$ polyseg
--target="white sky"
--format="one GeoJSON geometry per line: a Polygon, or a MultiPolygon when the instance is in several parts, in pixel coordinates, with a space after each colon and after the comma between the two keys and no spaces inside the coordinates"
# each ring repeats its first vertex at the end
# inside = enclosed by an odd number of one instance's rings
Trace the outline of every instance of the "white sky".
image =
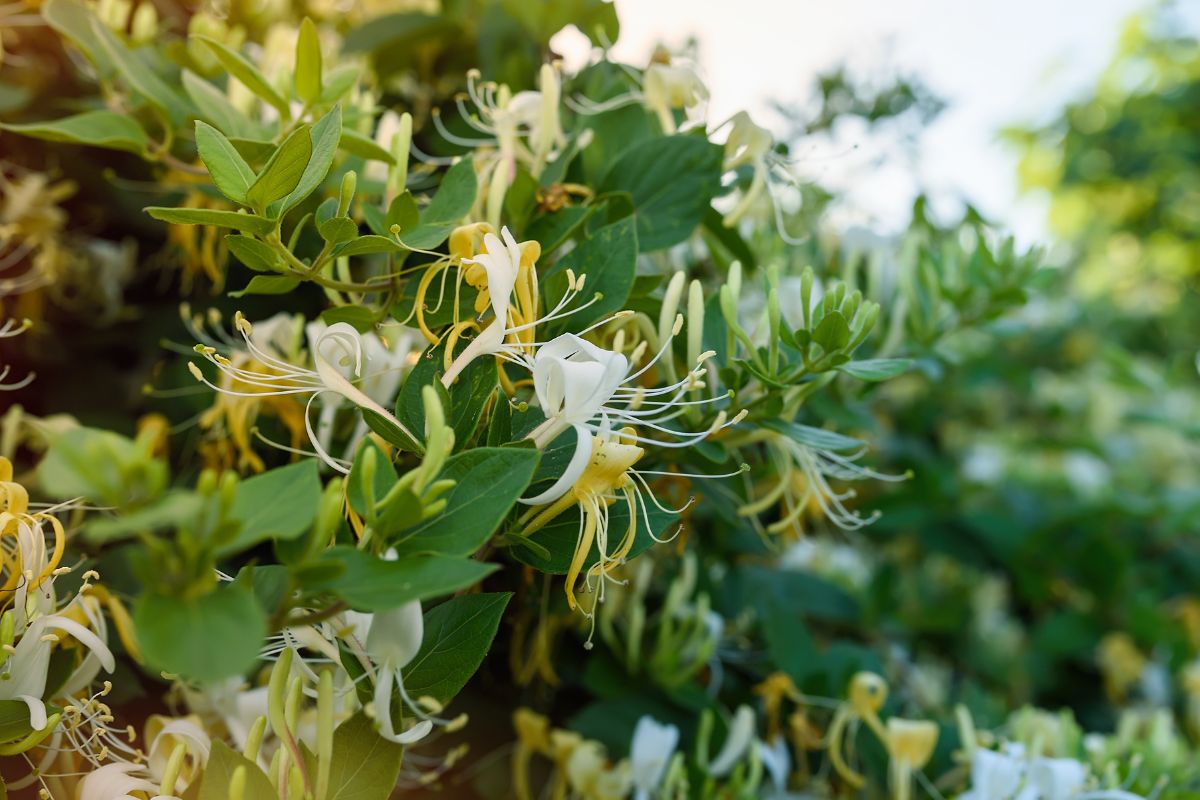
{"type": "Polygon", "coordinates": [[[916,183],[910,170],[873,168],[871,153],[858,150],[815,154],[805,166],[807,175],[849,190],[854,204],[885,230],[904,226],[917,188],[925,189],[944,203],[965,197],[1026,241],[1042,238],[1044,211],[1035,198],[1016,198],[1015,154],[996,135],[1005,126],[1044,118],[1065,100],[1077,96],[1094,81],[1112,54],[1123,19],[1147,5],[1146,0],[616,0],[622,29],[613,56],[639,65],[659,42],[676,49],[692,35],[700,40],[700,66],[712,95],[707,119],[716,122],[745,107],[762,124],[778,128],[781,121],[769,111],[770,102],[806,99],[817,73],[843,63],[861,66],[871,76],[890,66],[919,76],[951,104],[922,137],[916,183]]]}

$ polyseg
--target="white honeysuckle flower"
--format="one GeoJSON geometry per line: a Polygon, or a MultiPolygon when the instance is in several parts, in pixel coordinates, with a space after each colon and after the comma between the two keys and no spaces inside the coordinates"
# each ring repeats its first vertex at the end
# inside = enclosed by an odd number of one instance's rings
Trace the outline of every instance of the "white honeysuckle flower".
{"type": "Polygon", "coordinates": [[[673,725],[660,723],[648,715],[643,715],[636,725],[630,747],[630,758],[635,800],[647,800],[660,785],[670,760],[678,745],[679,729],[673,725]]]}
{"type": "Polygon", "coordinates": [[[1082,792],[1087,780],[1089,771],[1087,766],[1076,759],[1068,758],[1038,758],[1031,761],[1027,769],[1028,784],[1036,791],[1040,800],[1067,800],[1082,792]]]}
{"type": "Polygon", "coordinates": [[[113,762],[99,767],[86,775],[80,783],[79,792],[79,800],[126,800],[133,797],[133,792],[144,792],[158,798],[159,787],[147,778],[141,765],[125,762],[113,762]]]}
{"type": "MultiPolygon", "coordinates": [[[[481,72],[473,69],[467,73],[467,94],[455,99],[463,121],[486,138],[470,138],[459,136],[450,131],[436,112],[433,120],[441,135],[451,142],[466,147],[495,147],[499,152],[498,168],[512,171],[518,162],[525,164],[536,178],[556,148],[564,148],[567,140],[561,126],[560,102],[561,98],[561,79],[556,68],[547,62],[539,70],[538,90],[529,90],[512,93],[507,85],[481,81],[481,72]]],[[[511,182],[513,174],[505,176],[511,182]]]]}
{"type": "Polygon", "coordinates": [[[235,326],[243,339],[246,351],[264,370],[247,369],[220,353],[212,345],[198,344],[194,349],[234,382],[231,386],[221,386],[210,381],[193,361],[189,363],[189,369],[198,381],[223,394],[246,397],[294,395],[309,395],[305,413],[306,428],[317,457],[339,472],[349,474],[348,467],[328,454],[312,424],[311,406],[318,397],[331,392],[380,417],[388,424],[416,441],[416,437],[389,411],[365,393],[356,383],[362,383],[372,377],[372,373],[364,373],[365,350],[364,337],[348,323],[340,322],[328,326],[317,335],[310,349],[313,367],[304,367],[281,359],[256,343],[253,326],[239,311],[235,316],[235,326]],[[233,387],[245,386],[247,390],[233,387]]]}
{"type": "Polygon", "coordinates": [[[971,755],[971,788],[961,796],[962,800],[1036,800],[1036,792],[1025,785],[1027,763],[1020,748],[1011,748],[1003,752],[977,747],[971,755]]]}
{"type": "MultiPolygon", "coordinates": [[[[333,365],[347,381],[355,380],[361,392],[382,408],[392,403],[403,378],[419,358],[422,339],[419,331],[403,326],[394,326],[394,332],[389,332],[389,341],[385,342],[381,336],[373,331],[359,335],[363,353],[363,360],[370,368],[365,374],[355,375],[355,364],[347,360],[333,365]]],[[[316,427],[317,439],[322,449],[328,452],[337,415],[343,405],[344,396],[340,394],[323,396],[321,410],[316,427]]],[[[305,335],[311,352],[317,352],[321,341],[330,326],[319,319],[305,324],[305,335]]],[[[367,433],[369,426],[360,417],[348,440],[343,460],[351,460],[359,442],[367,433]]]]}
{"type": "MultiPolygon", "coordinates": [[[[29,385],[36,376],[32,373],[17,381],[9,383],[5,382],[11,371],[11,365],[0,365],[0,391],[16,391],[29,385]]],[[[13,319],[8,319],[0,323],[0,339],[14,337],[29,329],[33,325],[28,319],[18,322],[13,319]]]]}
{"type": "Polygon", "coordinates": [[[791,772],[791,756],[787,741],[784,736],[780,735],[775,738],[774,743],[769,745],[760,740],[756,743],[759,760],[763,763],[772,783],[773,796],[778,797],[786,796],[788,780],[791,772]]]}
{"type": "Polygon", "coordinates": [[[402,669],[409,664],[419,651],[423,638],[423,619],[420,601],[413,601],[397,608],[368,615],[349,611],[347,616],[353,618],[355,631],[360,632],[365,628],[364,650],[373,660],[376,667],[374,696],[372,704],[380,735],[391,741],[402,744],[410,744],[424,738],[433,728],[434,720],[422,711],[408,696],[403,684],[402,669]],[[397,733],[393,725],[391,710],[393,683],[398,690],[406,705],[420,717],[419,721],[407,730],[397,733]]]}
{"type": "Polygon", "coordinates": [[[717,755],[707,766],[708,775],[718,778],[727,775],[752,747],[755,740],[755,715],[750,706],[744,704],[738,707],[724,743],[717,755]]]}
{"type": "Polygon", "coordinates": [[[48,721],[46,707],[43,697],[46,689],[52,648],[58,637],[54,632],[69,635],[98,659],[101,666],[110,674],[115,668],[114,656],[103,640],[93,632],[76,621],[57,614],[39,616],[28,624],[0,671],[0,700],[20,700],[28,706],[30,725],[35,730],[44,730],[48,721]]]}
{"type": "Polygon", "coordinates": [[[148,744],[145,766],[150,776],[157,781],[165,779],[169,758],[180,743],[185,747],[185,763],[177,776],[175,787],[162,787],[163,792],[171,788],[171,795],[184,793],[192,781],[201,774],[208,761],[212,744],[211,738],[195,718],[170,718],[155,715],[147,721],[145,733],[148,744]]]}
{"type": "Polygon", "coordinates": [[[648,66],[642,80],[642,90],[645,105],[657,115],[664,132],[670,134],[675,132],[674,109],[688,111],[708,100],[709,94],[695,67],[684,63],[664,64],[655,62],[648,66]]]}
{"type": "MultiPolygon", "coordinates": [[[[683,399],[691,389],[703,388],[704,363],[713,354],[701,353],[697,366],[680,380],[670,385],[648,389],[636,383],[668,350],[682,323],[681,315],[658,353],[640,369],[631,372],[631,359],[619,352],[602,348],[575,334],[563,334],[538,348],[532,359],[522,356],[513,359],[528,367],[533,375],[535,393],[546,420],[528,435],[541,450],[562,433],[574,429],[577,439],[572,458],[563,474],[551,487],[534,497],[521,499],[522,503],[533,505],[549,503],[563,496],[585,471],[590,460],[593,434],[608,430],[619,424],[643,427],[678,438],[674,441],[643,438],[639,435],[630,435],[632,441],[664,447],[687,447],[706,438],[717,430],[740,422],[746,412],[741,412],[728,421],[726,411],[720,411],[711,427],[699,433],[677,431],[662,425],[683,412],[684,407],[722,401],[726,396],[696,400],[683,399]]],[[[644,342],[634,351],[632,361],[636,362],[646,350],[644,342]]]]}
{"type": "MultiPolygon", "coordinates": [[[[513,298],[524,260],[527,269],[533,271],[533,263],[541,253],[536,242],[518,243],[507,227],[502,227],[499,237],[490,232],[484,234],[482,252],[471,258],[463,258],[462,265],[478,265],[486,275],[487,299],[493,314],[493,320],[475,336],[455,359],[442,377],[443,386],[449,387],[473,360],[488,355],[495,355],[526,364],[528,351],[532,346],[518,335],[544,324],[576,313],[597,301],[599,296],[570,310],[566,310],[583,289],[586,276],[576,277],[571,270],[566,270],[567,290],[556,306],[540,318],[525,319],[514,305],[513,298]]],[[[536,275],[534,271],[532,293],[536,295],[536,275]]],[[[536,312],[530,311],[528,316],[533,317],[536,312]]]]}
{"type": "MultiPolygon", "coordinates": [[[[557,158],[566,148],[567,140],[561,125],[561,79],[557,70],[552,64],[543,64],[539,72],[539,89],[512,93],[507,85],[481,81],[478,69],[467,72],[467,93],[456,98],[457,107],[464,122],[483,138],[461,136],[449,130],[435,107],[432,120],[440,134],[450,143],[473,150],[480,195],[476,202],[477,210],[482,203],[482,215],[495,227],[499,227],[505,194],[517,175],[518,164],[525,167],[537,179],[547,164],[557,158]]],[[[414,147],[412,151],[415,157],[430,163],[449,163],[454,159],[434,158],[423,154],[414,147]]]]}
{"type": "Polygon", "coordinates": [[[655,114],[664,133],[670,135],[677,131],[674,112],[680,110],[689,113],[709,98],[709,93],[694,65],[681,61],[668,63],[652,62],[640,75],[634,70],[626,68],[626,73],[638,84],[637,88],[603,101],[596,102],[584,97],[566,98],[565,103],[577,113],[589,115],[598,114],[639,103],[655,114]]]}
{"type": "Polygon", "coordinates": [[[772,432],[766,440],[767,457],[774,463],[777,477],[775,485],[750,502],[739,508],[739,515],[748,517],[755,516],[781,502],[787,513],[765,528],[769,533],[778,533],[799,525],[803,515],[817,508],[825,518],[843,530],[858,530],[876,521],[882,513],[877,510],[865,516],[855,509],[846,508],[845,502],[855,497],[856,493],[852,488],[839,492],[830,485],[830,480],[847,482],[865,480],[892,482],[907,480],[908,474],[892,475],[878,472],[857,463],[865,452],[865,446],[852,453],[850,449],[862,444],[838,435],[823,431],[808,443],[797,439],[789,433],[772,432]]]}
{"type": "Polygon", "coordinates": [[[775,138],[770,131],[754,122],[747,112],[741,111],[716,128],[713,133],[728,125],[731,129],[725,143],[724,172],[731,172],[743,166],[750,166],[753,172],[751,183],[736,204],[723,218],[724,226],[735,226],[764,194],[771,205],[778,234],[786,243],[796,245],[803,243],[807,236],[795,237],[788,233],[784,218],[784,199],[778,192],[799,189],[801,180],[792,172],[792,162],[775,149],[775,138]]]}

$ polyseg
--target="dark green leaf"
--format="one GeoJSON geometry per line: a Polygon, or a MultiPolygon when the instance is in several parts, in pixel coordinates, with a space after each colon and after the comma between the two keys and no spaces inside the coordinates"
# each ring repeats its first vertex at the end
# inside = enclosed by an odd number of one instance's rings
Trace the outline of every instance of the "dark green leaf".
{"type": "Polygon", "coordinates": [[[306,459],[244,480],[238,486],[230,515],[242,523],[236,538],[221,548],[221,553],[233,553],[243,551],[262,541],[273,539],[294,539],[303,534],[311,525],[316,515],[321,491],[321,485],[317,463],[314,459],[306,459]]]}
{"type": "Polygon", "coordinates": [[[512,448],[477,448],[451,457],[439,477],[457,481],[456,485],[445,496],[448,505],[445,510],[406,533],[396,546],[400,554],[430,552],[457,555],[471,555],[489,538],[528,485],[538,461],[538,452],[532,449],[512,448]]]}
{"type": "Polygon", "coordinates": [[[286,275],[259,275],[253,277],[246,287],[240,290],[228,292],[230,297],[238,298],[249,295],[264,295],[287,294],[296,288],[301,282],[299,278],[286,275]]]}
{"type": "Polygon", "coordinates": [[[639,246],[644,253],[680,243],[693,232],[703,219],[713,197],[720,191],[722,149],[699,136],[675,135],[648,140],[626,151],[606,174],[599,188],[601,192],[627,191],[634,201],[639,246]]]}
{"type": "Polygon", "coordinates": [[[392,609],[414,600],[425,600],[445,595],[476,584],[496,569],[496,565],[465,558],[440,555],[403,556],[397,560],[387,561],[350,546],[339,546],[324,552],[322,559],[342,565],[345,569],[337,578],[315,588],[332,591],[356,608],[369,611],[392,609]]]}
{"type": "Polygon", "coordinates": [[[424,613],[424,638],[419,652],[402,673],[406,690],[412,697],[431,696],[443,704],[452,700],[474,673],[488,651],[497,631],[501,616],[511,596],[507,593],[483,593],[452,598],[424,613]]]}
{"type": "Polygon", "coordinates": [[[202,682],[215,682],[244,673],[255,663],[267,631],[266,618],[249,587],[241,584],[219,585],[212,593],[196,597],[181,597],[150,592],[139,597],[135,608],[134,621],[139,643],[147,662],[155,668],[202,682]]]}

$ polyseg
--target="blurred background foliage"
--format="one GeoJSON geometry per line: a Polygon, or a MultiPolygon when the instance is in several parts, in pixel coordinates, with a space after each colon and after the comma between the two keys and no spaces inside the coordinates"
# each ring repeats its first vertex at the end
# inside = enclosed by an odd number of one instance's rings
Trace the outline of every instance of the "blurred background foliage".
{"type": "MultiPolygon", "coordinates": [[[[1087,730],[1113,730],[1125,711],[1172,710],[1192,736],[1200,736],[1200,539],[1200,442],[1196,294],[1200,272],[1200,45],[1177,30],[1168,7],[1132,19],[1110,66],[1091,91],[1041,127],[1009,131],[1026,188],[1047,197],[1053,241],[1046,252],[1023,255],[970,207],[954,220],[936,220],[918,198],[909,230],[896,237],[833,229],[823,221],[836,196],[816,184],[803,185],[788,229],[809,234],[800,246],[786,246],[767,228],[754,234],[756,259],[843,278],[885,307],[875,355],[885,358],[901,339],[920,369],[864,393],[848,389],[810,412],[876,442],[880,469],[913,476],[905,482],[863,485],[859,504],[884,512],[875,524],[858,531],[812,529],[781,552],[778,570],[767,570],[764,540],[712,489],[697,510],[724,532],[690,582],[739,632],[722,645],[725,687],[747,691],[772,665],[788,673],[805,693],[839,698],[855,670],[876,669],[894,682],[894,706],[915,707],[948,723],[938,757],[948,764],[953,706],[965,702],[982,726],[1000,725],[1022,705],[1071,709],[1087,730]]],[[[136,158],[89,162],[79,150],[5,136],[4,177],[9,202],[31,169],[55,176],[69,157],[74,181],[41,186],[36,212],[0,224],[41,230],[68,278],[17,299],[11,315],[53,319],[52,333],[4,348],[18,373],[33,365],[42,376],[21,397],[34,413],[70,412],[86,423],[120,428],[155,406],[141,391],[162,367],[161,340],[177,335],[175,296],[162,302],[163,283],[181,282],[207,245],[166,241],[139,209],[151,201],[136,158]],[[106,279],[69,280],[81,252],[110,269],[106,279]],[[95,403],[95,387],[103,385],[113,402],[95,403]]],[[[470,67],[517,90],[529,87],[555,33],[570,21],[599,45],[618,37],[614,7],[598,0],[545,3],[488,0],[402,3],[364,0],[347,8],[329,3],[235,2],[220,16],[162,3],[163,24],[258,42],[287,54],[295,43],[271,39],[307,13],[345,34],[345,51],[365,58],[384,103],[412,109],[420,131],[434,109],[450,109],[470,67]]],[[[711,701],[691,683],[665,686],[683,667],[659,664],[651,684],[631,686],[616,654],[567,647],[555,668],[562,683],[556,707],[572,714],[572,726],[622,755],[636,715],[649,712],[687,728],[711,701]]],[[[915,77],[865,86],[841,69],[819,78],[810,102],[790,111],[793,139],[829,134],[846,116],[866,120],[874,131],[900,125],[917,136],[943,103],[915,77]]],[[[3,34],[43,40],[20,52],[37,63],[5,61],[0,110],[9,122],[80,108],[81,88],[57,39],[43,28],[13,29],[3,34]]],[[[468,692],[474,715],[511,709],[496,688],[508,685],[510,651],[501,645],[468,692]]],[[[745,255],[710,231],[704,256],[717,266],[745,255]]],[[[664,584],[683,579],[693,566],[673,555],[656,567],[664,584]]],[[[454,152],[439,136],[417,142],[434,155],[454,152]]],[[[507,742],[510,733],[478,726],[471,735],[507,742]]],[[[204,70],[200,54],[179,52],[179,62],[204,70]]],[[[183,286],[207,298],[211,286],[199,279],[183,286]]],[[[523,703],[548,691],[532,682],[523,703]]],[[[482,786],[490,773],[484,764],[473,777],[482,786]]],[[[1040,724],[1017,716],[1009,726],[1040,724]]]]}

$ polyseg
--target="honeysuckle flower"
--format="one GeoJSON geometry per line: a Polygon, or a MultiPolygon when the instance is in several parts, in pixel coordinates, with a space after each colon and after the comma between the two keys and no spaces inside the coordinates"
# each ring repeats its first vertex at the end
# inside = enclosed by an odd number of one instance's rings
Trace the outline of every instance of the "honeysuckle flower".
{"type": "Polygon", "coordinates": [[[674,110],[689,111],[708,99],[709,93],[695,68],[685,63],[664,64],[656,62],[650,64],[645,71],[642,82],[642,89],[645,105],[657,115],[664,133],[670,134],[676,131],[674,110]]]}
{"type": "Polygon", "coordinates": [[[679,110],[687,114],[709,98],[709,93],[695,67],[685,62],[665,63],[653,61],[640,76],[629,70],[629,74],[638,82],[637,88],[604,101],[596,102],[583,97],[567,98],[566,102],[573,110],[583,114],[599,114],[633,104],[641,104],[655,114],[664,133],[669,135],[677,131],[675,112],[679,110]]]}
{"type": "Polygon", "coordinates": [[[857,673],[852,677],[845,701],[839,706],[829,727],[828,740],[828,750],[831,764],[841,777],[854,788],[863,788],[866,779],[847,765],[842,750],[842,741],[849,724],[860,720],[866,723],[881,742],[886,744],[888,737],[887,731],[878,715],[887,697],[888,689],[886,682],[878,675],[866,671],[857,673]]]}
{"type": "Polygon", "coordinates": [[[911,795],[912,772],[923,768],[932,757],[939,733],[939,729],[936,723],[925,720],[911,720],[893,717],[887,721],[885,744],[890,757],[889,767],[893,793],[897,800],[907,800],[911,795]]]}
{"type": "MultiPolygon", "coordinates": [[[[466,348],[451,362],[442,377],[443,386],[450,386],[461,372],[476,358],[500,353],[505,348],[522,348],[530,342],[536,325],[537,281],[535,263],[540,254],[540,245],[534,241],[518,243],[507,227],[501,229],[499,238],[487,227],[482,229],[482,247],[474,257],[461,257],[462,273],[468,284],[477,290],[476,311],[482,315],[490,308],[493,318],[468,344],[466,348]],[[512,299],[515,290],[518,296],[515,304],[512,299]]],[[[474,323],[457,324],[447,337],[447,359],[451,355],[461,331],[474,323]]],[[[562,304],[547,317],[553,317],[566,303],[562,304]]],[[[455,249],[464,247],[458,241],[455,249]]]]}
{"type": "Polygon", "coordinates": [[[866,516],[846,506],[846,501],[856,496],[855,490],[837,491],[830,484],[830,480],[843,481],[877,480],[891,482],[905,480],[908,475],[888,475],[857,464],[866,450],[848,451],[861,446],[858,442],[821,431],[831,444],[823,447],[800,441],[788,434],[764,430],[759,433],[766,445],[767,457],[774,466],[776,476],[774,485],[759,494],[757,498],[739,508],[739,515],[747,517],[756,516],[777,504],[781,505],[781,518],[766,526],[767,533],[780,533],[793,529],[802,532],[801,522],[806,513],[819,514],[843,530],[858,530],[876,521],[882,513],[877,510],[866,516]]]}
{"type": "MultiPolygon", "coordinates": [[[[419,332],[403,326],[394,326],[388,333],[387,341],[373,331],[359,335],[364,359],[371,369],[360,376],[354,373],[354,363],[343,361],[333,364],[348,381],[358,378],[357,385],[366,396],[380,406],[391,405],[403,378],[419,358],[418,342],[420,338],[419,332]]],[[[322,397],[322,406],[317,425],[317,438],[324,450],[329,451],[336,416],[343,404],[343,397],[340,393],[322,397]]],[[[316,352],[322,339],[330,326],[321,321],[313,321],[304,326],[310,352],[316,352]]],[[[368,430],[366,422],[359,417],[347,443],[343,460],[349,459],[368,430]]]]}
{"type": "Polygon", "coordinates": [[[348,323],[336,323],[325,328],[316,338],[311,348],[312,368],[299,366],[277,357],[257,345],[253,338],[253,327],[239,311],[235,316],[235,327],[242,336],[246,350],[264,370],[258,370],[242,367],[210,345],[197,344],[194,350],[245,389],[224,387],[210,381],[194,362],[189,362],[189,369],[198,381],[223,394],[242,397],[309,395],[305,411],[305,424],[310,442],[319,458],[338,472],[349,474],[349,468],[326,452],[312,423],[311,408],[314,401],[326,393],[335,393],[365,411],[373,414],[414,441],[418,441],[392,413],[370,397],[357,384],[369,377],[371,373],[364,374],[365,348],[363,337],[348,323]]]}
{"type": "Polygon", "coordinates": [[[777,193],[781,190],[794,189],[799,186],[799,179],[791,172],[791,162],[776,150],[774,136],[765,128],[754,122],[747,112],[741,110],[716,129],[731,126],[725,145],[724,172],[731,172],[745,166],[752,168],[751,183],[733,208],[723,216],[723,224],[728,227],[735,226],[764,194],[770,202],[778,235],[788,244],[801,244],[806,237],[793,237],[788,233],[784,219],[783,198],[777,193]]]}
{"type": "Polygon", "coordinates": [[[86,775],[80,783],[79,792],[79,800],[120,800],[133,797],[134,792],[143,792],[157,797],[159,787],[145,776],[144,769],[141,765],[125,762],[115,762],[98,767],[86,775]]]}
{"type": "Polygon", "coordinates": [[[672,332],[656,355],[638,370],[632,371],[631,363],[636,363],[645,351],[646,343],[639,344],[630,359],[617,350],[607,350],[571,333],[563,334],[538,348],[533,358],[521,360],[532,371],[536,398],[547,419],[528,436],[542,449],[565,431],[574,430],[577,445],[563,475],[543,493],[520,501],[531,505],[551,503],[564,495],[584,473],[590,461],[592,435],[617,424],[647,428],[676,438],[672,440],[647,439],[636,433],[630,435],[631,442],[673,448],[691,446],[721,429],[738,423],[745,415],[744,410],[728,421],[726,411],[720,411],[711,426],[699,433],[682,432],[666,427],[664,423],[679,416],[686,407],[724,401],[725,397],[683,400],[689,390],[703,386],[704,363],[713,353],[702,353],[695,368],[674,384],[653,388],[641,386],[635,382],[656,364],[668,350],[673,337],[681,329],[683,317],[678,316],[672,332]]]}
{"type": "Polygon", "coordinates": [[[571,788],[578,796],[592,800],[620,800],[628,795],[631,783],[630,764],[626,759],[613,764],[608,758],[603,747],[599,742],[584,740],[573,748],[565,763],[565,772],[571,788]]]}
{"type": "MultiPolygon", "coordinates": [[[[11,382],[6,382],[11,371],[11,365],[0,364],[0,392],[18,390],[27,386],[36,378],[33,372],[18,380],[11,382]]],[[[26,331],[32,326],[32,322],[27,319],[19,323],[13,319],[8,319],[0,323],[0,339],[15,337],[26,331]]]]}
{"type": "MultiPolygon", "coordinates": [[[[235,451],[237,468],[261,473],[266,465],[254,448],[256,422],[265,413],[278,419],[290,435],[289,447],[295,451],[307,436],[304,405],[292,396],[241,392],[248,387],[230,374],[222,373],[218,381],[225,391],[215,394],[212,406],[199,416],[198,426],[209,433],[216,455],[213,466],[231,467],[235,451]]],[[[200,314],[193,315],[189,306],[185,303],[180,310],[184,326],[197,342],[214,348],[240,369],[254,372],[271,371],[269,367],[256,360],[240,335],[231,335],[224,329],[220,313],[210,309],[207,320],[200,314]]],[[[306,359],[303,350],[304,333],[302,320],[296,316],[281,312],[269,318],[252,324],[250,337],[255,347],[289,364],[300,364],[306,359]]]]}
{"type": "Polygon", "coordinates": [[[1074,758],[1038,758],[1031,761],[1027,769],[1028,782],[1042,800],[1067,800],[1081,793],[1087,781],[1089,771],[1086,765],[1074,758]]]}
{"type": "MultiPolygon", "coordinates": [[[[481,81],[479,70],[467,72],[467,93],[455,98],[462,120],[483,138],[465,137],[449,131],[436,108],[432,119],[440,134],[449,142],[475,150],[475,161],[483,213],[475,216],[484,218],[494,227],[498,228],[505,195],[516,175],[518,165],[524,165],[535,178],[568,145],[560,120],[561,80],[557,70],[552,64],[543,64],[539,71],[539,90],[512,93],[507,85],[481,81]]],[[[438,160],[417,154],[421,158],[432,161],[438,160]]]]}
{"type": "Polygon", "coordinates": [[[174,786],[160,785],[164,794],[181,795],[202,773],[207,764],[211,748],[211,738],[201,725],[197,716],[173,718],[153,714],[147,721],[145,727],[145,739],[148,744],[145,765],[150,776],[157,781],[170,780],[174,774],[174,786]],[[183,759],[177,767],[168,764],[176,750],[181,746],[183,750],[183,759]]]}
{"type": "Polygon", "coordinates": [[[97,658],[101,666],[110,674],[115,668],[115,660],[111,651],[100,637],[79,623],[60,615],[41,616],[29,623],[0,669],[0,700],[20,700],[28,706],[30,726],[35,730],[43,730],[47,724],[47,711],[43,696],[46,690],[52,649],[60,640],[58,634],[65,634],[71,637],[97,658]]]}
{"type": "Polygon", "coordinates": [[[734,767],[751,749],[755,740],[755,714],[749,705],[740,705],[736,711],[723,745],[715,758],[705,767],[709,775],[716,778],[723,777],[732,771],[734,767]]]}
{"type": "Polygon", "coordinates": [[[1036,794],[1032,788],[1024,787],[1026,765],[1022,749],[1011,749],[1004,751],[996,751],[976,747],[971,756],[971,788],[961,796],[965,800],[1035,800],[1036,794]]]}
{"type": "Polygon", "coordinates": [[[424,634],[422,611],[419,601],[413,601],[397,608],[368,614],[348,611],[343,615],[353,632],[342,636],[353,640],[369,658],[374,667],[374,691],[372,708],[381,736],[395,743],[410,744],[426,737],[436,725],[452,731],[466,723],[464,714],[450,721],[432,716],[427,709],[437,712],[441,707],[431,698],[410,698],[405,689],[402,672],[420,650],[424,634]],[[393,685],[410,712],[419,720],[406,730],[399,732],[395,730],[391,714],[393,685]]]}
{"type": "Polygon", "coordinates": [[[648,800],[661,783],[669,762],[677,747],[679,738],[679,729],[673,725],[661,723],[647,715],[643,715],[636,725],[630,747],[630,766],[635,800],[648,800]]]}
{"type": "Polygon", "coordinates": [[[758,758],[763,764],[772,782],[773,797],[786,797],[788,780],[791,772],[791,756],[786,739],[782,736],[776,736],[772,744],[768,744],[760,740],[756,744],[758,758]]]}

